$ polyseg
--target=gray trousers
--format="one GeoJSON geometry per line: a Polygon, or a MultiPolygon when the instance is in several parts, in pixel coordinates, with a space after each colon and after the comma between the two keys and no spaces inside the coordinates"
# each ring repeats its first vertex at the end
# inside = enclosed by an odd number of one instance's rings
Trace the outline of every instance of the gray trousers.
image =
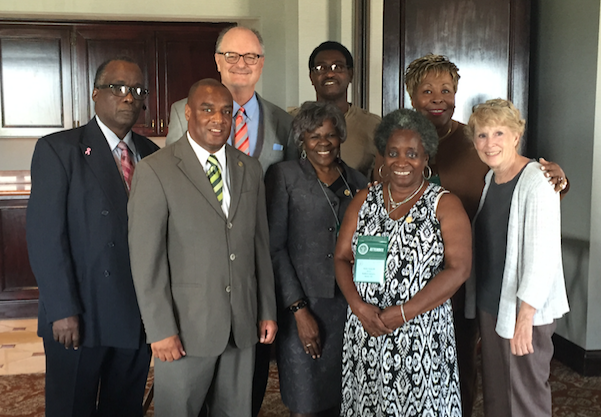
{"type": "Polygon", "coordinates": [[[483,395],[484,399],[484,413],[486,417],[552,417],[551,389],[549,384],[550,364],[554,349],[551,337],[556,329],[556,323],[533,327],[532,341],[534,353],[523,356],[516,356],[511,353],[510,340],[501,338],[495,331],[496,317],[478,309],[478,318],[481,340],[483,395]]]}
{"type": "Polygon", "coordinates": [[[205,400],[208,407],[210,417],[250,417],[252,405],[252,386],[254,367],[255,346],[244,349],[237,348],[230,342],[222,354],[214,357],[197,357],[187,356],[172,362],[165,362],[155,359],[155,417],[197,417],[205,400]]]}

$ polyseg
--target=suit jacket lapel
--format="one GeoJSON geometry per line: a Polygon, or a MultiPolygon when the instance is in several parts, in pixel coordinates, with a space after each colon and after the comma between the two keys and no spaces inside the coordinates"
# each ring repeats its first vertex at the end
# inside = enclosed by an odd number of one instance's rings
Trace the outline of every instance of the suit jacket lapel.
{"type": "Polygon", "coordinates": [[[271,116],[264,105],[263,100],[258,93],[256,93],[257,99],[259,106],[259,122],[258,133],[256,141],[255,151],[252,156],[256,158],[260,158],[265,141],[266,137],[271,134],[270,130],[272,125],[271,116]]]}
{"type": "Polygon", "coordinates": [[[184,174],[194,185],[216,212],[225,220],[225,216],[214,191],[207,177],[205,172],[198,159],[188,140],[179,140],[173,144],[174,157],[181,159],[177,164],[184,174]]]}
{"type": "Polygon", "coordinates": [[[139,154],[141,159],[151,154],[158,149],[153,149],[143,137],[139,135],[134,132],[132,132],[132,138],[137,151],[139,154]]]}
{"type": "Polygon", "coordinates": [[[241,153],[230,146],[226,144],[226,154],[228,169],[229,179],[230,205],[228,215],[229,220],[233,218],[239,205],[242,186],[244,179],[245,168],[244,164],[240,159],[241,153]]]}
{"type": "Polygon", "coordinates": [[[114,157],[103,134],[98,125],[94,117],[85,127],[80,145],[82,156],[98,180],[99,185],[103,190],[107,198],[115,208],[120,218],[127,224],[127,205],[128,197],[126,187],[115,161],[114,157]]]}

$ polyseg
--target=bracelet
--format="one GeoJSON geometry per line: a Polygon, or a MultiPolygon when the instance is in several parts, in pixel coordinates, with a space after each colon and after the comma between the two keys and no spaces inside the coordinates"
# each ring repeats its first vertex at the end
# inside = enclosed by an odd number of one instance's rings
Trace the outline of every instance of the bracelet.
{"type": "Polygon", "coordinates": [[[400,307],[401,313],[403,320],[403,324],[407,323],[407,321],[404,310],[404,304],[401,304],[400,307]]]}
{"type": "Polygon", "coordinates": [[[307,307],[308,303],[306,299],[302,299],[298,302],[288,307],[288,308],[292,313],[296,313],[297,311],[306,307],[307,307]]]}

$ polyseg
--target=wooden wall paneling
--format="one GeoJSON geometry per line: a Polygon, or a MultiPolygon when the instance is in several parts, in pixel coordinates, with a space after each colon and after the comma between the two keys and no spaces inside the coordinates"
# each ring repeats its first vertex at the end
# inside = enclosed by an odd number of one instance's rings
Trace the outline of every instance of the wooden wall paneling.
{"type": "Polygon", "coordinates": [[[94,79],[98,66],[106,60],[117,56],[128,56],[137,62],[141,67],[145,80],[145,84],[151,92],[145,101],[146,110],[141,112],[138,120],[133,129],[138,133],[147,136],[155,136],[157,132],[157,93],[155,84],[156,76],[156,53],[153,27],[148,25],[112,24],[110,25],[78,25],[74,27],[74,42],[76,46],[77,90],[80,102],[78,103],[79,115],[79,124],[85,124],[95,114],[91,94],[93,90],[94,79]]]}
{"type": "Polygon", "coordinates": [[[25,233],[26,211],[28,198],[0,200],[0,301],[29,300],[37,300],[38,296],[37,284],[29,263],[25,233]]]}
{"type": "Polygon", "coordinates": [[[404,31],[400,20],[403,13],[404,2],[387,0],[384,4],[383,41],[383,65],[382,114],[385,115],[401,107],[401,94],[398,93],[403,89],[402,79],[405,66],[403,57],[401,53],[401,46],[404,42],[404,31]]]}
{"type": "Polygon", "coordinates": [[[38,137],[58,130],[72,127],[71,62],[69,30],[63,26],[40,26],[34,27],[27,25],[1,24],[0,32],[0,136],[17,136],[38,137]]]}

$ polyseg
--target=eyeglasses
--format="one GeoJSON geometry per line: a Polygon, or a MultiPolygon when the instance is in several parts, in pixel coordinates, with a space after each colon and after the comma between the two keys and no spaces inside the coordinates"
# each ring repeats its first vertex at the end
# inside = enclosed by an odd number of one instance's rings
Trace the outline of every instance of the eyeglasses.
{"type": "Polygon", "coordinates": [[[264,55],[252,53],[241,54],[234,52],[217,52],[217,54],[223,55],[226,62],[230,64],[235,64],[239,61],[240,57],[243,57],[245,63],[249,65],[254,65],[258,62],[259,58],[263,57],[264,55]]]}
{"type": "Polygon", "coordinates": [[[317,65],[311,68],[311,72],[312,71],[319,74],[324,74],[330,71],[334,72],[335,73],[341,73],[348,69],[346,65],[333,63],[334,64],[326,65],[317,65]]]}
{"type": "Polygon", "coordinates": [[[149,90],[141,87],[131,87],[126,85],[114,84],[110,84],[106,85],[98,85],[94,87],[98,89],[103,89],[110,88],[113,95],[120,97],[126,97],[130,92],[135,100],[142,100],[146,98],[149,93],[149,90]]]}

